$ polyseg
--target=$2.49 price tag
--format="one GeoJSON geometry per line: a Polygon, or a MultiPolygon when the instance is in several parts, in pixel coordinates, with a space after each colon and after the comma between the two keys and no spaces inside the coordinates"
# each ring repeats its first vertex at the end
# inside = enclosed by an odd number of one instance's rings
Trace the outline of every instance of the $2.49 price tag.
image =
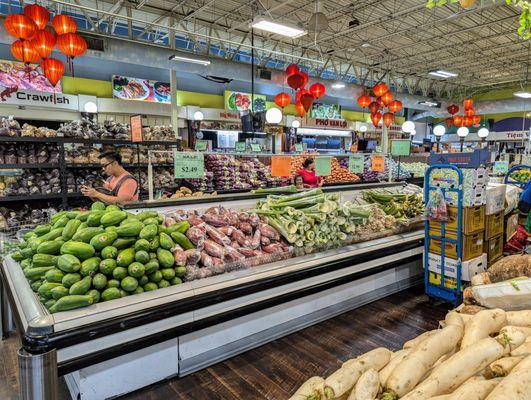
{"type": "Polygon", "coordinates": [[[176,179],[195,178],[202,178],[204,175],[204,158],[203,154],[199,153],[183,152],[174,152],[174,176],[176,179]]]}

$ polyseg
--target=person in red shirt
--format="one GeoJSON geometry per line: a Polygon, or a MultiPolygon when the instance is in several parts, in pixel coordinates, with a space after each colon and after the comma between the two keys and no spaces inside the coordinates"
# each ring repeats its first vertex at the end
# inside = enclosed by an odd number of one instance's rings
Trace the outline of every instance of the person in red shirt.
{"type": "Polygon", "coordinates": [[[100,164],[105,175],[109,176],[105,183],[103,188],[94,188],[87,186],[82,186],[81,190],[83,194],[95,201],[101,201],[108,204],[124,204],[139,200],[138,192],[139,191],[137,179],[124,169],[121,162],[121,155],[115,152],[105,152],[99,156],[100,164]]]}
{"type": "Polygon", "coordinates": [[[323,181],[322,177],[316,176],[315,171],[315,161],[311,158],[307,158],[303,163],[303,168],[296,173],[301,176],[304,182],[304,187],[309,188],[314,188],[323,186],[323,181]]]}

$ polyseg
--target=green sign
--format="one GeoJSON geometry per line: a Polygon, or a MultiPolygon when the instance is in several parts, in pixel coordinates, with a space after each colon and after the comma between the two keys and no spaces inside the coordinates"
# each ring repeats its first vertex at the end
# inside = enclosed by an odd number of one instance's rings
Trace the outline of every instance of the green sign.
{"type": "Polygon", "coordinates": [[[315,172],[316,176],[327,176],[331,174],[331,157],[326,156],[322,157],[320,156],[315,159],[315,172]]]}
{"type": "Polygon", "coordinates": [[[382,151],[382,147],[380,145],[376,145],[375,148],[375,152],[377,153],[381,153],[382,151]]]}
{"type": "Polygon", "coordinates": [[[507,174],[509,167],[509,162],[507,161],[496,161],[494,164],[493,171],[494,173],[499,175],[503,175],[507,174]]]}
{"type": "Polygon", "coordinates": [[[262,150],[261,151],[261,146],[258,144],[251,144],[251,151],[254,152],[261,152],[262,150]]]}
{"type": "Polygon", "coordinates": [[[353,173],[360,174],[364,172],[364,156],[362,155],[353,155],[349,156],[349,171],[353,173]]]}
{"type": "Polygon", "coordinates": [[[195,143],[195,150],[198,151],[206,151],[207,149],[208,142],[205,140],[197,140],[195,143]]]}
{"type": "Polygon", "coordinates": [[[236,142],[235,149],[236,152],[245,152],[246,148],[246,142],[236,142]]]}
{"type": "Polygon", "coordinates": [[[406,139],[404,140],[391,140],[391,154],[394,156],[410,156],[411,144],[410,140],[406,139]]]}
{"type": "Polygon", "coordinates": [[[298,143],[296,144],[295,145],[295,151],[298,152],[303,152],[303,145],[302,143],[298,143]]]}
{"type": "Polygon", "coordinates": [[[203,154],[199,153],[187,152],[174,152],[174,176],[176,179],[197,178],[202,178],[204,175],[204,158],[203,154]]]}

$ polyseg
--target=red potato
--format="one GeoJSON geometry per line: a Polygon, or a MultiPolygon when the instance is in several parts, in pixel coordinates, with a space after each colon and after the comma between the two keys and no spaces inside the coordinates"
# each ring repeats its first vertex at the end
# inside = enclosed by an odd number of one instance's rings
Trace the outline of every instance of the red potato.
{"type": "Polygon", "coordinates": [[[227,236],[231,236],[234,230],[234,227],[230,226],[225,226],[217,228],[220,232],[227,236]]]}
{"type": "Polygon", "coordinates": [[[249,222],[253,228],[259,227],[258,226],[260,222],[260,217],[256,214],[252,213],[254,214],[250,214],[249,218],[249,222]]]}
{"type": "Polygon", "coordinates": [[[203,221],[210,225],[214,226],[215,227],[227,226],[228,224],[226,217],[222,215],[212,214],[204,214],[202,217],[203,221]]]}
{"type": "Polygon", "coordinates": [[[416,347],[412,348],[411,353],[404,358],[394,369],[389,376],[385,384],[385,393],[391,398],[399,398],[405,395],[414,388],[441,357],[455,349],[462,337],[463,333],[464,325],[459,314],[455,312],[449,312],[445,319],[447,326],[422,341],[416,347]]]}
{"type": "Polygon", "coordinates": [[[240,213],[239,212],[238,217],[239,221],[244,222],[245,222],[249,221],[250,215],[244,212],[240,213]]]}
{"type": "Polygon", "coordinates": [[[352,390],[361,375],[369,369],[374,369],[378,371],[384,367],[390,360],[392,352],[384,348],[377,348],[343,364],[341,368],[325,379],[325,387],[324,391],[326,399],[335,399],[348,393],[352,390]]]}
{"type": "Polygon", "coordinates": [[[505,357],[495,361],[488,366],[486,370],[487,376],[492,377],[504,377],[508,375],[513,368],[525,358],[525,356],[512,356],[508,357],[505,357]]]}
{"type": "Polygon", "coordinates": [[[280,235],[279,234],[274,228],[269,225],[261,223],[258,227],[262,235],[270,239],[274,240],[278,240],[280,239],[280,235]]]}
{"type": "Polygon", "coordinates": [[[270,254],[283,252],[284,251],[282,246],[278,243],[273,243],[267,246],[263,246],[262,249],[264,252],[270,254]]]}
{"type": "Polygon", "coordinates": [[[487,337],[493,333],[498,333],[502,327],[506,325],[506,312],[500,309],[494,309],[490,310],[483,310],[474,315],[470,321],[466,323],[463,338],[461,344],[461,350],[475,343],[480,339],[487,337]]]}
{"type": "Polygon", "coordinates": [[[486,398],[486,400],[529,400],[531,396],[530,387],[531,389],[531,355],[520,362],[493,390],[486,398]]]}
{"type": "Polygon", "coordinates": [[[225,251],[224,247],[218,244],[211,240],[205,240],[204,243],[204,251],[210,255],[210,256],[215,257],[222,259],[223,259],[225,255],[225,251]]]}
{"type": "MultiPolygon", "coordinates": [[[[508,354],[514,349],[523,343],[525,339],[524,333],[515,329],[506,332],[493,338],[488,337],[480,340],[474,344],[458,352],[436,368],[432,372],[427,378],[401,399],[404,400],[425,400],[435,396],[452,392],[455,390],[468,379],[483,370],[494,361],[508,354]]],[[[382,397],[382,400],[388,400],[393,397],[382,397]]]]}
{"type": "Polygon", "coordinates": [[[369,369],[362,374],[358,380],[354,388],[349,396],[347,400],[375,400],[380,389],[380,385],[379,376],[377,371],[373,369],[369,369]]]}
{"type": "Polygon", "coordinates": [[[250,223],[248,222],[240,222],[238,225],[238,229],[244,233],[246,235],[252,235],[253,233],[253,229],[250,223]]]}
{"type": "Polygon", "coordinates": [[[323,395],[324,385],[324,378],[316,376],[309,379],[291,396],[289,400],[306,400],[310,399],[317,400],[321,399],[323,395]]]}
{"type": "MultiPolygon", "coordinates": [[[[268,238],[264,236],[261,236],[260,243],[262,246],[266,246],[270,244],[271,242],[272,241],[268,238]]],[[[259,230],[256,231],[260,232],[259,230]]]]}
{"type": "Polygon", "coordinates": [[[206,234],[206,232],[204,228],[200,226],[193,226],[187,230],[186,235],[194,245],[198,246],[202,245],[206,234]]]}
{"type": "Polygon", "coordinates": [[[200,225],[204,223],[203,220],[196,216],[189,216],[187,220],[190,224],[192,226],[196,226],[200,225]]]}
{"type": "Polygon", "coordinates": [[[432,397],[428,400],[484,400],[493,390],[496,386],[500,383],[501,379],[493,379],[489,380],[475,380],[470,382],[466,382],[456,390],[450,394],[443,395],[432,397]]]}
{"type": "Polygon", "coordinates": [[[223,233],[219,230],[212,226],[208,225],[206,225],[206,232],[209,237],[214,241],[220,245],[224,246],[226,245],[230,245],[231,241],[230,238],[223,233]]]}
{"type": "Polygon", "coordinates": [[[259,230],[256,230],[251,240],[251,247],[252,249],[256,249],[260,247],[261,239],[261,234],[259,230]]]}

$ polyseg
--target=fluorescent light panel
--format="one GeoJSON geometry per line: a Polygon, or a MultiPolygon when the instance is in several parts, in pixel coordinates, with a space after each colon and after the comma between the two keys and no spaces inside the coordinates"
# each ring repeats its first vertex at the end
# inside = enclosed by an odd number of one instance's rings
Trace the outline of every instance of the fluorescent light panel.
{"type": "Polygon", "coordinates": [[[345,84],[340,82],[332,84],[332,88],[336,89],[340,89],[345,87],[345,84]]]}
{"type": "Polygon", "coordinates": [[[437,70],[435,71],[430,71],[429,74],[430,75],[439,77],[447,79],[446,78],[456,77],[459,75],[455,73],[442,70],[437,70]]]}
{"type": "Polygon", "coordinates": [[[211,61],[203,59],[192,58],[188,57],[173,55],[169,57],[170,60],[175,61],[179,61],[191,63],[195,64],[199,64],[205,66],[210,65],[211,61]]]}
{"type": "Polygon", "coordinates": [[[531,98],[531,92],[527,91],[520,91],[513,93],[513,95],[520,98],[529,99],[531,98]]]}
{"type": "Polygon", "coordinates": [[[277,22],[263,18],[257,18],[252,22],[252,27],[256,29],[262,30],[276,34],[293,38],[296,38],[307,34],[307,31],[293,25],[284,23],[277,22]]]}

